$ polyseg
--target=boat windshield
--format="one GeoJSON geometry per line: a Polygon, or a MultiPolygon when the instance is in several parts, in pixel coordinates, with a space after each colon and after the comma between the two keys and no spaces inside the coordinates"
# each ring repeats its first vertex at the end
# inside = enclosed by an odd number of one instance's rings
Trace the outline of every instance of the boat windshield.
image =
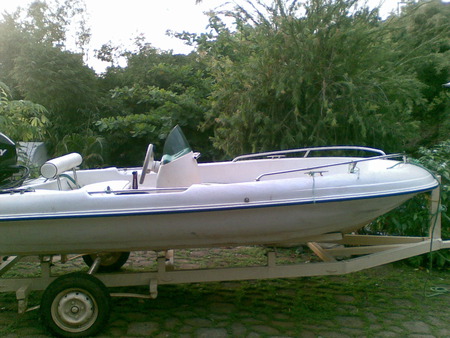
{"type": "Polygon", "coordinates": [[[180,127],[176,125],[169,134],[167,138],[163,149],[162,164],[166,164],[171,162],[175,160],[192,151],[189,144],[180,127]]]}

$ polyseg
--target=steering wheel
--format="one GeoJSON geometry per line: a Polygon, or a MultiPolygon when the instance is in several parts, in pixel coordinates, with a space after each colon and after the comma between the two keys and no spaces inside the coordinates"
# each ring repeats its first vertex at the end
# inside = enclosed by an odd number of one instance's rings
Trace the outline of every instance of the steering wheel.
{"type": "Polygon", "coordinates": [[[150,163],[151,163],[153,168],[154,157],[153,148],[153,144],[149,144],[147,150],[142,169],[139,183],[142,185],[145,179],[145,175],[151,171],[148,168],[150,163]]]}

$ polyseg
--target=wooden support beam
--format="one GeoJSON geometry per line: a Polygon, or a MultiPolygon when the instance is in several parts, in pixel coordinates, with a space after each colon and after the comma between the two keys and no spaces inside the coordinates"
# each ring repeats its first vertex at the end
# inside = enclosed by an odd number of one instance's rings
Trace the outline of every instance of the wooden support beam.
{"type": "MultiPolygon", "coordinates": [[[[429,235],[431,239],[441,239],[441,220],[440,201],[440,186],[433,190],[431,194],[431,202],[430,211],[431,213],[429,235]]],[[[440,175],[438,176],[439,183],[441,181],[440,175]]]]}
{"type": "Polygon", "coordinates": [[[402,244],[408,244],[417,243],[429,240],[429,237],[420,237],[398,236],[393,236],[371,235],[366,235],[346,234],[342,240],[338,242],[339,244],[352,245],[379,245],[402,244]]]}
{"type": "Polygon", "coordinates": [[[310,249],[320,258],[325,262],[337,262],[335,258],[326,251],[328,250],[323,249],[318,243],[314,242],[308,242],[307,244],[310,249]]]}
{"type": "Polygon", "coordinates": [[[359,255],[363,255],[375,253],[397,248],[407,245],[405,244],[394,244],[390,245],[378,245],[366,246],[344,247],[340,247],[328,249],[325,250],[329,255],[334,256],[344,256],[359,255]]]}
{"type": "Polygon", "coordinates": [[[0,265],[0,276],[2,276],[4,274],[14,266],[21,258],[21,256],[11,256],[7,257],[3,262],[3,257],[0,256],[1,260],[2,258],[2,262],[0,265]]]}

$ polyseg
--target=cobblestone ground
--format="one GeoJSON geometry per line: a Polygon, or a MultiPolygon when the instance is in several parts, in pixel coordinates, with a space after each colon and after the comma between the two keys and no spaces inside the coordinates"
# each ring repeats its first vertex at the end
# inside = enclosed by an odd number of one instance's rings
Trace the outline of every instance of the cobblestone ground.
{"type": "MultiPolygon", "coordinates": [[[[129,298],[113,298],[111,317],[107,326],[98,336],[105,337],[281,337],[450,337],[450,312],[449,308],[450,294],[450,272],[435,272],[431,274],[405,265],[393,264],[348,275],[256,281],[209,283],[158,286],[158,299],[148,300],[129,298]]],[[[14,294],[0,294],[0,337],[49,337],[39,319],[39,311],[31,311],[18,316],[14,294]]],[[[190,261],[183,256],[177,260],[182,267],[196,268],[201,266],[194,258],[210,258],[211,251],[189,251],[190,261]]],[[[132,257],[123,269],[139,270],[141,263],[149,259],[147,252],[132,257]]],[[[33,263],[27,263],[11,274],[33,274],[33,263]]],[[[127,288],[119,291],[146,293],[146,288],[127,288]]],[[[39,303],[40,293],[33,293],[30,303],[39,303]]],[[[71,265],[82,266],[78,261],[71,265]]]]}

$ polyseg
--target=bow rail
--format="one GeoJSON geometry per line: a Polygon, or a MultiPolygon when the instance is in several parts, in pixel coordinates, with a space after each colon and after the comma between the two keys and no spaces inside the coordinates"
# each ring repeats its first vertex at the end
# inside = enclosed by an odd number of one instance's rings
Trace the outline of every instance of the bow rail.
{"type": "Polygon", "coordinates": [[[342,165],[350,165],[350,174],[353,171],[357,163],[375,160],[382,159],[394,158],[399,157],[403,157],[403,163],[406,163],[406,156],[400,152],[396,154],[391,154],[371,157],[348,161],[316,166],[305,168],[301,168],[286,170],[264,173],[258,176],[255,180],[260,181],[262,177],[277,175],[304,171],[311,172],[315,170],[320,169],[332,167],[342,165]]]}
{"type": "Polygon", "coordinates": [[[322,147],[314,147],[293,149],[283,150],[278,151],[264,152],[251,154],[241,155],[233,159],[232,162],[236,162],[240,160],[245,160],[253,158],[266,157],[278,157],[276,156],[282,157],[287,154],[305,152],[304,157],[308,157],[311,152],[316,151],[344,150],[354,150],[370,152],[376,153],[380,155],[386,155],[386,153],[379,149],[367,147],[357,146],[326,146],[322,147]]]}

